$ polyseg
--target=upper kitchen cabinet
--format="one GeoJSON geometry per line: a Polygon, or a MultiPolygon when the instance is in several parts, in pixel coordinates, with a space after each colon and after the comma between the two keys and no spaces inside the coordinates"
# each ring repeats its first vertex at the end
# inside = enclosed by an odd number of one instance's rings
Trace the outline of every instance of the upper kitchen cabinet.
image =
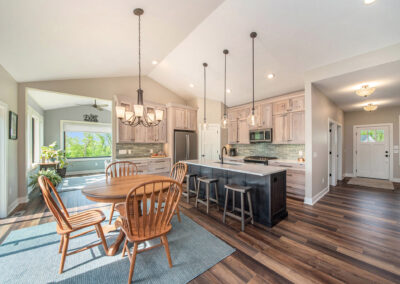
{"type": "Polygon", "coordinates": [[[228,144],[237,144],[239,140],[238,133],[238,119],[231,119],[229,120],[228,121],[228,144]]]}
{"type": "Polygon", "coordinates": [[[194,131],[198,130],[197,129],[197,110],[193,108],[186,106],[168,104],[168,111],[169,115],[167,115],[171,118],[170,125],[171,129],[194,131]]]}
{"type": "Polygon", "coordinates": [[[304,111],[305,107],[305,102],[304,95],[298,95],[293,97],[275,102],[273,104],[273,115],[279,115],[289,113],[289,112],[304,111]]]}
{"type": "Polygon", "coordinates": [[[288,118],[289,128],[289,143],[294,144],[304,144],[305,142],[305,112],[303,111],[299,111],[297,112],[293,112],[289,114],[289,120],[288,118]]]}
{"type": "Polygon", "coordinates": [[[249,123],[248,125],[247,119],[239,119],[238,122],[237,130],[238,144],[250,144],[249,123]]]}
{"type": "Polygon", "coordinates": [[[273,115],[279,115],[287,113],[289,109],[290,104],[290,100],[289,99],[285,99],[285,100],[278,101],[273,103],[273,115]]]}
{"type": "Polygon", "coordinates": [[[305,109],[305,99],[304,95],[302,95],[300,96],[294,97],[290,99],[290,105],[289,110],[292,112],[300,111],[304,111],[305,109]]]}
{"type": "Polygon", "coordinates": [[[260,113],[260,124],[261,128],[265,129],[266,128],[272,128],[273,126],[273,115],[272,104],[270,103],[264,103],[259,105],[260,113]]]}

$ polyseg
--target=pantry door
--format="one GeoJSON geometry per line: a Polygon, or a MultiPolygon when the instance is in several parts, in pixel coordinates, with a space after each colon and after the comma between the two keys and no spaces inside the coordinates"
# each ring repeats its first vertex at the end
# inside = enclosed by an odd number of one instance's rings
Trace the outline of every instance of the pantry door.
{"type": "Polygon", "coordinates": [[[390,130],[389,126],[363,126],[356,128],[356,136],[355,134],[356,144],[356,176],[381,179],[390,179],[390,130]]]}

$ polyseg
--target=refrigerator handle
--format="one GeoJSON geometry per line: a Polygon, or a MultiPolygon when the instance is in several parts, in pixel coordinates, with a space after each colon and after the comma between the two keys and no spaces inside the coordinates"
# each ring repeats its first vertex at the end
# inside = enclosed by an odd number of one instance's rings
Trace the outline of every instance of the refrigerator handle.
{"type": "Polygon", "coordinates": [[[190,146],[189,135],[186,135],[186,160],[189,160],[190,146]]]}

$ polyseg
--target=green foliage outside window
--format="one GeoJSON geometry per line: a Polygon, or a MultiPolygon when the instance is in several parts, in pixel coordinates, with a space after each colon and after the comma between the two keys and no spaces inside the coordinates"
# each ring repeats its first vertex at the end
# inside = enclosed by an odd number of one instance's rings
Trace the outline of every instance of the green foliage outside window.
{"type": "Polygon", "coordinates": [[[81,132],[65,132],[65,152],[67,158],[75,158],[98,157],[107,157],[111,156],[111,151],[112,139],[110,133],[81,132]]]}

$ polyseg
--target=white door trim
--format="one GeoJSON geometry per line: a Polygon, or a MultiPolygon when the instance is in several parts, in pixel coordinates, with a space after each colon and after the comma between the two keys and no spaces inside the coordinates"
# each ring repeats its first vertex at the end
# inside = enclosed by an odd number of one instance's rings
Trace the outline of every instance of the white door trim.
{"type": "Polygon", "coordinates": [[[335,178],[333,186],[337,184],[337,180],[342,180],[343,178],[342,168],[343,154],[343,149],[342,151],[343,143],[343,125],[335,120],[331,118],[328,118],[328,125],[327,123],[328,131],[328,154],[327,152],[328,160],[328,168],[327,179],[328,189],[331,184],[331,177],[329,176],[331,172],[331,168],[330,155],[329,153],[331,145],[330,144],[330,132],[329,132],[331,123],[335,125],[332,127],[336,127],[336,136],[337,140],[336,147],[332,153],[335,154],[334,161],[335,159],[335,164],[338,165],[335,172],[335,178]],[[340,127],[340,137],[338,134],[338,127],[340,127]]]}
{"type": "Polygon", "coordinates": [[[389,127],[389,131],[390,139],[389,144],[390,142],[390,149],[389,153],[390,157],[389,162],[389,180],[393,180],[393,128],[393,123],[381,123],[379,124],[375,124],[355,125],[353,127],[353,176],[357,176],[356,172],[357,168],[357,158],[356,154],[357,148],[357,141],[356,136],[357,128],[378,127],[386,126],[389,127]]]}
{"type": "Polygon", "coordinates": [[[4,122],[4,125],[0,125],[0,140],[4,140],[4,145],[0,145],[0,164],[1,162],[0,169],[1,171],[0,176],[3,176],[5,178],[0,178],[0,218],[5,218],[8,214],[8,171],[7,173],[8,165],[7,163],[8,159],[8,116],[9,110],[8,105],[0,101],[0,113],[1,117],[4,122]]]}

